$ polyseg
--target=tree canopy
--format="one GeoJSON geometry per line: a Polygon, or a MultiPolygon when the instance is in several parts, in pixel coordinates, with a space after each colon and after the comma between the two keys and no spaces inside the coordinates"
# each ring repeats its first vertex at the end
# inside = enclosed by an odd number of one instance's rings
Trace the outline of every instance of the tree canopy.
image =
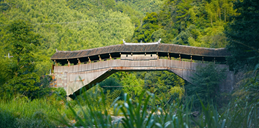
{"type": "Polygon", "coordinates": [[[40,44],[40,36],[32,31],[32,25],[27,22],[20,20],[18,20],[13,22],[8,27],[7,33],[5,38],[7,38],[6,41],[8,41],[6,47],[12,56],[8,62],[9,63],[7,67],[7,72],[6,72],[9,76],[5,81],[4,85],[3,86],[4,90],[11,93],[19,93],[23,94],[29,97],[31,93],[38,90],[40,88],[35,84],[40,81],[40,76],[35,71],[35,57],[34,53],[37,52],[37,48],[40,44]]]}
{"type": "Polygon", "coordinates": [[[259,36],[259,9],[258,11],[259,5],[259,1],[257,0],[248,0],[242,1],[238,0],[235,4],[234,9],[236,9],[238,14],[238,15],[232,17],[233,19],[234,20],[227,25],[225,32],[229,42],[227,46],[228,50],[231,52],[231,56],[228,60],[231,67],[237,70],[245,66],[245,65],[249,65],[253,67],[257,64],[259,63],[259,42],[258,44],[259,36]]]}
{"type": "MultiPolygon", "coordinates": [[[[5,0],[0,2],[0,40],[1,56],[0,60],[3,62],[0,67],[1,85],[10,85],[12,79],[14,85],[18,79],[13,79],[16,76],[29,75],[23,77],[30,78],[33,73],[37,74],[35,78],[27,81],[32,85],[38,82],[39,78],[49,73],[52,62],[50,58],[56,50],[65,51],[80,50],[118,44],[122,44],[122,38],[129,42],[152,42],[161,39],[161,43],[169,43],[194,46],[216,48],[227,47],[231,52],[233,56],[228,59],[229,64],[233,67],[249,64],[254,65],[258,63],[258,43],[256,43],[258,36],[258,2],[255,0],[239,1],[233,0],[136,0],[45,0],[38,1],[32,0],[5,0]],[[8,53],[12,54],[13,58],[7,58],[8,53]]],[[[118,73],[114,75],[107,81],[102,84],[112,84],[111,79],[115,81],[113,84],[123,86],[136,84],[136,88],[132,88],[124,89],[124,91],[147,89],[156,93],[154,86],[161,89],[175,91],[178,87],[178,93],[182,95],[183,80],[173,74],[166,72],[150,73],[151,75],[146,72],[133,73],[118,73]],[[130,79],[136,79],[133,83],[130,79]]]]}

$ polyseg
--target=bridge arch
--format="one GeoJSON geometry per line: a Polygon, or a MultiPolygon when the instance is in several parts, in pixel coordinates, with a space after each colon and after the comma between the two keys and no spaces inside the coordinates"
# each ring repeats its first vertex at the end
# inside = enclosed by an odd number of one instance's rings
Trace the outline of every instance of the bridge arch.
{"type": "Polygon", "coordinates": [[[158,43],[144,44],[139,44],[135,43],[133,44],[125,44],[92,49],[76,51],[58,51],[53,55],[51,59],[55,62],[55,66],[53,66],[54,73],[53,74],[55,83],[53,87],[63,87],[66,91],[68,96],[78,92],[83,86],[87,89],[91,88],[93,84],[97,83],[103,80],[109,76],[113,73],[117,71],[146,71],[167,70],[172,72],[176,74],[185,80],[189,82],[192,75],[196,70],[197,66],[205,66],[208,64],[204,61],[210,61],[215,63],[220,68],[227,68],[227,79],[221,83],[222,89],[229,88],[228,84],[233,85],[233,72],[228,70],[228,66],[226,64],[226,57],[230,55],[225,49],[221,48],[222,49],[203,48],[186,46],[171,44],[162,44],[158,43]],[[59,63],[63,66],[58,66],[57,63],[59,63]],[[63,65],[67,64],[67,66],[63,65]]]}

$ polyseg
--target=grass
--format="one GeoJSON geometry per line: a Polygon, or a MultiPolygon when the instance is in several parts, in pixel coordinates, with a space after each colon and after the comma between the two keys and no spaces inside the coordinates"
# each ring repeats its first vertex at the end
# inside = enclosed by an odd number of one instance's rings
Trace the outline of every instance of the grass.
{"type": "Polygon", "coordinates": [[[144,128],[142,127],[151,128],[185,128],[189,127],[202,128],[223,128],[227,127],[244,128],[255,128],[259,127],[258,111],[259,105],[259,101],[247,103],[237,101],[230,103],[228,107],[226,107],[224,111],[220,113],[215,106],[209,104],[206,106],[201,103],[202,109],[199,115],[193,116],[192,111],[192,102],[185,100],[178,100],[175,102],[166,106],[162,104],[155,104],[155,100],[159,99],[154,94],[147,92],[142,92],[137,101],[133,101],[126,93],[123,98],[113,98],[113,101],[107,99],[112,97],[104,94],[100,88],[96,87],[91,90],[84,93],[74,101],[60,101],[53,97],[31,100],[22,96],[16,96],[10,100],[0,99],[0,126],[8,128],[11,127],[52,127],[63,126],[74,127],[78,126],[89,127],[116,128],[144,128]],[[113,116],[121,116],[124,117],[117,120],[113,120],[113,116]]]}
{"type": "MultiPolygon", "coordinates": [[[[245,107],[238,105],[237,102],[232,103],[227,107],[223,113],[219,113],[216,107],[209,104],[205,106],[201,101],[202,109],[200,113],[197,117],[193,116],[191,111],[192,101],[179,101],[163,107],[165,105],[156,105],[154,101],[156,100],[156,96],[148,92],[142,92],[138,98],[137,102],[133,102],[133,100],[125,94],[124,96],[124,100],[115,99],[115,101],[111,104],[107,104],[105,101],[105,95],[101,93],[101,96],[97,97],[95,96],[85,95],[85,103],[89,108],[86,110],[81,107],[81,110],[89,114],[80,115],[75,112],[74,111],[74,115],[77,116],[77,120],[81,125],[79,126],[90,127],[96,126],[101,127],[110,127],[114,128],[118,127],[131,128],[141,128],[145,127],[149,128],[153,127],[158,128],[164,128],[168,127],[177,128],[198,127],[203,128],[223,128],[227,127],[246,128],[258,128],[258,103],[249,104],[245,107]],[[110,117],[114,115],[123,115],[124,118],[115,122],[112,121],[110,117]],[[94,97],[97,104],[93,103],[94,101],[88,98],[90,97],[94,97]],[[109,112],[109,108],[113,108],[113,112],[109,112]],[[149,95],[145,97],[145,95],[149,95]]],[[[73,111],[72,107],[69,108],[73,111]]]]}
{"type": "Polygon", "coordinates": [[[51,127],[55,127],[63,124],[58,121],[59,119],[60,121],[59,113],[66,113],[69,115],[65,117],[68,119],[72,119],[75,117],[71,114],[69,109],[66,109],[65,105],[63,101],[59,101],[52,97],[30,100],[26,97],[19,95],[8,100],[6,99],[0,99],[0,124],[1,128],[3,126],[7,128],[20,127],[51,127]]]}

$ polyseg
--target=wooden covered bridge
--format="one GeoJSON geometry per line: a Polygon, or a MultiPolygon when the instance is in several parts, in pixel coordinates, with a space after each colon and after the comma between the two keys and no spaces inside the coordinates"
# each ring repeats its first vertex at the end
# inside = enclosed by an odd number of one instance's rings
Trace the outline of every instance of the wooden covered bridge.
{"type": "Polygon", "coordinates": [[[233,86],[234,77],[233,72],[228,70],[229,69],[226,64],[226,57],[231,55],[226,49],[222,48],[217,49],[211,48],[207,48],[195,47],[171,44],[163,44],[159,42],[149,43],[128,43],[124,42],[124,44],[97,48],[84,50],[74,51],[58,51],[50,58],[56,63],[53,67],[54,87],[63,87],[66,91],[68,96],[72,96],[74,93],[77,94],[81,88],[85,87],[87,89],[91,88],[92,86],[108,77],[113,73],[117,71],[126,71],[167,70],[172,72],[176,74],[185,80],[190,82],[190,78],[195,71],[197,66],[206,66],[208,61],[216,63],[217,66],[221,68],[226,68],[227,77],[220,86],[221,91],[228,90],[233,86]]]}

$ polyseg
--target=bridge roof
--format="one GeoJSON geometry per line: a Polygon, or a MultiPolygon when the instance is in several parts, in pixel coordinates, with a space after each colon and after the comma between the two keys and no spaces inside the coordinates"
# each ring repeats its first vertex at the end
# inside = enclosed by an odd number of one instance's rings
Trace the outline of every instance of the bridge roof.
{"type": "Polygon", "coordinates": [[[90,49],[74,51],[57,51],[51,58],[51,60],[55,60],[72,59],[85,57],[98,55],[105,54],[114,53],[127,52],[132,53],[136,53],[147,52],[145,53],[152,52],[161,52],[172,53],[190,55],[198,56],[211,57],[223,57],[230,56],[230,53],[224,48],[217,48],[219,49],[211,48],[197,47],[181,45],[171,44],[153,43],[147,44],[143,43],[137,43],[133,45],[133,43],[126,44],[116,45],[90,49]]]}

